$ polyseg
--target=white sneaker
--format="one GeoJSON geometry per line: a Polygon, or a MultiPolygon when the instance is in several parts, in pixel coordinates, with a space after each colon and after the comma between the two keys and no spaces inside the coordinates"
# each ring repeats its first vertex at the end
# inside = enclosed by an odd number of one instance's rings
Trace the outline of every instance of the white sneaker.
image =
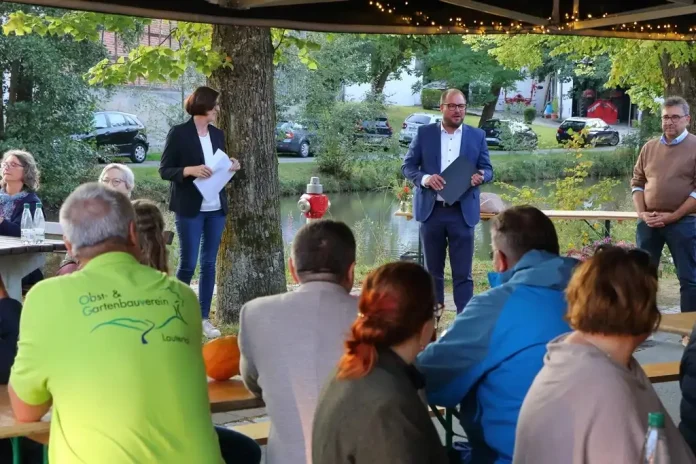
{"type": "Polygon", "coordinates": [[[204,335],[208,338],[216,338],[221,336],[221,334],[220,330],[215,327],[208,319],[204,319],[202,325],[204,335]]]}

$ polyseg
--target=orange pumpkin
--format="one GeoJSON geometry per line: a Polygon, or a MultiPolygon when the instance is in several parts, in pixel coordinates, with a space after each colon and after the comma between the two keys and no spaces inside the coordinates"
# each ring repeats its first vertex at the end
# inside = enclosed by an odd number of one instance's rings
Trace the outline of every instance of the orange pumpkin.
{"type": "Polygon", "coordinates": [[[239,375],[240,353],[236,336],[225,336],[206,342],[203,346],[203,356],[207,375],[217,381],[224,381],[234,376],[239,375]]]}

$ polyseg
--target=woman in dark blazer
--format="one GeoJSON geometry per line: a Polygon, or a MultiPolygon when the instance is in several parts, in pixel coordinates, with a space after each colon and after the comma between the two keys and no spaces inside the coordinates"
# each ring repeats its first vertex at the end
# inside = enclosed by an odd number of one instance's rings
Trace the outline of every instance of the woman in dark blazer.
{"type": "MultiPolygon", "coordinates": [[[[216,259],[228,209],[225,189],[220,190],[219,197],[212,201],[206,201],[192,181],[197,178],[207,178],[213,175],[209,165],[213,156],[218,149],[225,151],[224,133],[212,125],[217,116],[219,92],[207,87],[199,87],[186,99],[185,108],[191,117],[187,122],[173,127],[167,136],[159,170],[161,178],[171,182],[169,209],[175,213],[175,222],[180,245],[179,263],[176,275],[179,280],[189,285],[196,267],[200,248],[200,269],[199,298],[203,320],[203,330],[206,336],[211,338],[220,336],[220,331],[208,320],[215,280],[216,259]]],[[[237,170],[241,167],[236,159],[232,159],[232,170],[237,170]]]]}
{"type": "Polygon", "coordinates": [[[412,364],[418,354],[430,341],[434,331],[435,299],[432,278],[422,267],[414,263],[398,262],[385,265],[372,272],[364,283],[359,303],[359,314],[353,325],[335,376],[328,382],[320,396],[314,418],[312,440],[312,460],[314,464],[447,464],[447,456],[424,403],[417,394],[424,386],[423,377],[412,364]]]}

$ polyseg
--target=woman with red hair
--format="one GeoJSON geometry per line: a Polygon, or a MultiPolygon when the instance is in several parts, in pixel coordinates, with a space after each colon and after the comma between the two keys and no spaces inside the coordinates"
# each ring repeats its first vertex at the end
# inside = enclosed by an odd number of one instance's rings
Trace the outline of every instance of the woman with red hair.
{"type": "Polygon", "coordinates": [[[430,342],[434,331],[436,304],[432,279],[422,267],[414,263],[398,262],[384,265],[372,272],[364,283],[359,303],[359,314],[352,327],[336,372],[322,392],[314,418],[312,448],[313,464],[389,464],[438,464],[447,462],[446,453],[424,403],[418,395],[418,390],[424,388],[424,379],[412,364],[421,350],[430,342]]]}

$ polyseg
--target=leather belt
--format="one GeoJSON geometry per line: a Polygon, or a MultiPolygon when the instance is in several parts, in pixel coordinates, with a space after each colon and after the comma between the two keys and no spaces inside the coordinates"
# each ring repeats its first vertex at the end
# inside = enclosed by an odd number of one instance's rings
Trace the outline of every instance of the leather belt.
{"type": "Polygon", "coordinates": [[[458,207],[460,206],[460,201],[457,201],[452,204],[451,205],[443,201],[436,200],[435,205],[441,207],[447,208],[458,207]]]}

